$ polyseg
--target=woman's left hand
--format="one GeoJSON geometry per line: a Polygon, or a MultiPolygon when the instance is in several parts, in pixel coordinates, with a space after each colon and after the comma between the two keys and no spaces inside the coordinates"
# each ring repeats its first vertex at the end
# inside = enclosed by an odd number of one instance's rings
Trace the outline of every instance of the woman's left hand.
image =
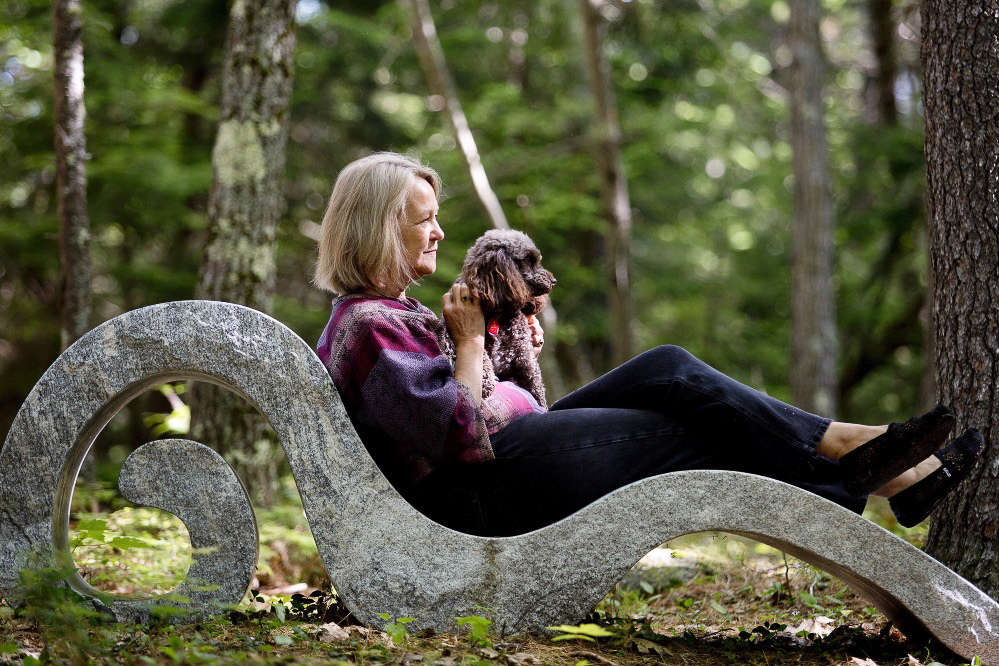
{"type": "Polygon", "coordinates": [[[535,357],[537,357],[540,353],[544,344],[544,332],[539,320],[534,314],[527,316],[527,321],[531,334],[531,340],[535,357]]]}

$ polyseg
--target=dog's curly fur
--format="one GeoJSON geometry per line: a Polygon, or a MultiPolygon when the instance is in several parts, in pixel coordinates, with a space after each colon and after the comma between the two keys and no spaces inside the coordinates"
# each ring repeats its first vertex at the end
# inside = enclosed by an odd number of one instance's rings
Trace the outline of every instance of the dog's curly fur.
{"type": "Polygon", "coordinates": [[[554,275],[541,266],[541,254],[531,239],[522,232],[510,230],[490,230],[479,238],[467,253],[459,280],[467,284],[472,295],[480,301],[487,325],[494,321],[498,323],[499,329],[495,336],[486,331],[483,398],[491,394],[496,380],[509,380],[528,390],[542,406],[547,406],[545,392],[540,369],[533,347],[527,316],[538,313],[547,305],[547,296],[556,282],[554,275]]]}

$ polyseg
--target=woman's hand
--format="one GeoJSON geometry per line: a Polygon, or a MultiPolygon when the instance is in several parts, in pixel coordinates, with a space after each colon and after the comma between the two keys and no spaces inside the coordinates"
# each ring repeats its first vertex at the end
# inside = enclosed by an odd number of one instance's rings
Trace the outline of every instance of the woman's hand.
{"type": "Polygon", "coordinates": [[[533,351],[536,358],[540,355],[544,342],[544,332],[539,320],[534,314],[533,314],[526,317],[531,334],[531,340],[533,347],[533,351]]]}
{"type": "Polygon", "coordinates": [[[467,339],[477,337],[484,337],[485,324],[483,315],[479,301],[473,298],[467,285],[463,284],[455,284],[442,296],[442,314],[449,332],[456,345],[467,339]]]}
{"type": "Polygon", "coordinates": [[[477,403],[481,402],[482,389],[485,324],[484,317],[479,301],[473,298],[466,284],[455,284],[442,296],[442,315],[455,346],[454,376],[456,380],[466,385],[477,403]]]}

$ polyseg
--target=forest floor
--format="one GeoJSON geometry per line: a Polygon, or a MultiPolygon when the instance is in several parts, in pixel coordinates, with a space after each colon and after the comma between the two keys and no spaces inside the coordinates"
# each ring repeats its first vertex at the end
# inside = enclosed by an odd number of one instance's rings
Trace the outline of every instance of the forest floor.
{"type": "MultiPolygon", "coordinates": [[[[447,666],[501,663],[509,666],[675,664],[689,666],[724,664],[768,665],[952,665],[968,663],[937,643],[907,641],[868,601],[826,573],[752,540],[716,533],[689,535],[653,551],[618,583],[578,627],[565,627],[549,636],[496,636],[485,617],[456,618],[454,633],[408,632],[406,618],[392,618],[385,632],[354,625],[330,589],[299,508],[292,505],[257,513],[261,530],[261,567],[253,590],[235,611],[195,624],[171,624],[168,619],[153,625],[106,623],[69,595],[43,583],[33,592],[31,603],[17,610],[0,603],[0,663],[41,663],[216,664],[243,662],[266,664],[399,664],[405,666],[447,666]]],[[[171,589],[185,573],[190,556],[183,525],[169,514],[143,509],[125,509],[112,513],[79,513],[72,536],[77,567],[92,584],[110,593],[155,593],[171,589]]],[[[897,528],[877,504],[869,516],[892,529],[897,528]]],[[[919,543],[926,529],[896,530],[906,539],[919,543]]]]}

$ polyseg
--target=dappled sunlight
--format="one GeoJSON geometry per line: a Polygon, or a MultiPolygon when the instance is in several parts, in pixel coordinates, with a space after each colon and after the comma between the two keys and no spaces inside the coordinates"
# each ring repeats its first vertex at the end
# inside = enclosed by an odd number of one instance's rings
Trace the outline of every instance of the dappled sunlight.
{"type": "Polygon", "coordinates": [[[84,579],[98,590],[116,595],[150,597],[165,594],[173,590],[184,580],[191,563],[192,549],[187,530],[180,519],[165,511],[144,507],[124,507],[113,512],[78,512],[76,521],[70,523],[70,544],[75,563],[84,579]]]}

